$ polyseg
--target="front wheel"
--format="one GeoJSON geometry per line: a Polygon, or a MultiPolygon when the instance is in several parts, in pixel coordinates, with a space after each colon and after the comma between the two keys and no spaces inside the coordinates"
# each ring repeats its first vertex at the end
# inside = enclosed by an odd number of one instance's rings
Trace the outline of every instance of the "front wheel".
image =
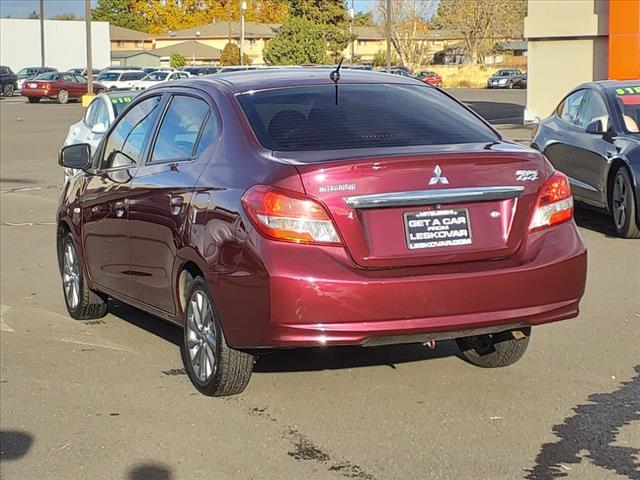
{"type": "Polygon", "coordinates": [[[526,327],[493,334],[481,335],[456,339],[456,341],[461,352],[463,359],[474,365],[485,368],[495,368],[504,367],[512,364],[519,360],[524,354],[527,348],[529,342],[531,331],[531,327],[526,327]]]}
{"type": "Polygon", "coordinates": [[[13,96],[15,89],[14,85],[10,83],[5,85],[2,92],[5,97],[9,97],[13,96]]]}
{"type": "Polygon", "coordinates": [[[37,97],[28,97],[28,102],[31,103],[39,103],[41,99],[37,97]]]}
{"type": "Polygon", "coordinates": [[[640,238],[640,229],[637,220],[637,215],[632,183],[626,168],[622,167],[617,170],[614,180],[611,201],[611,211],[615,228],[618,235],[624,238],[640,238]]]}
{"type": "Polygon", "coordinates": [[[69,99],[69,95],[68,91],[64,90],[60,90],[57,97],[59,103],[61,104],[65,104],[67,103],[69,99]]]}
{"type": "Polygon", "coordinates": [[[61,270],[64,296],[67,309],[71,317],[78,320],[85,320],[101,318],[107,314],[107,298],[89,288],[85,278],[81,260],[79,256],[71,234],[69,233],[63,238],[59,259],[61,270]]]}
{"type": "Polygon", "coordinates": [[[185,310],[184,341],[182,351],[183,363],[193,385],[202,393],[209,396],[227,396],[241,393],[246,387],[252,374],[254,359],[253,355],[230,347],[226,343],[219,319],[205,281],[200,277],[196,277],[191,285],[185,310]]]}

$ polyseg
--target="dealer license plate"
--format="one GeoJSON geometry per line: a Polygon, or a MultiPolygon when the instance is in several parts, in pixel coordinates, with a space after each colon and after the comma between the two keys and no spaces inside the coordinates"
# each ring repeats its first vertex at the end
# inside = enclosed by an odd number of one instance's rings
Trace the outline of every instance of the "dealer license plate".
{"type": "Polygon", "coordinates": [[[404,217],[406,239],[408,248],[412,250],[417,249],[445,247],[468,245],[472,243],[468,209],[447,209],[445,210],[434,210],[419,212],[405,212],[404,217]]]}
{"type": "Polygon", "coordinates": [[[32,88],[36,88],[37,86],[37,84],[35,83],[29,83],[29,87],[32,88]]]}

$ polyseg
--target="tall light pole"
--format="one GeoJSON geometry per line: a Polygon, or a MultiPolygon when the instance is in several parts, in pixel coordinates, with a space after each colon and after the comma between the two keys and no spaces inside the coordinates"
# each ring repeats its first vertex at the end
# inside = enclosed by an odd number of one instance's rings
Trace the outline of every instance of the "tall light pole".
{"type": "Polygon", "coordinates": [[[354,51],[355,47],[354,28],[354,21],[355,13],[354,4],[354,0],[352,0],[351,5],[351,7],[349,11],[350,23],[351,44],[351,48],[350,63],[353,64],[354,62],[354,55],[355,57],[354,51]]]}
{"type": "Polygon", "coordinates": [[[39,17],[40,21],[40,33],[41,63],[41,67],[45,68],[45,52],[44,29],[44,0],[40,0],[40,13],[39,17]]]}
{"type": "Polygon", "coordinates": [[[240,66],[244,65],[244,47],[245,27],[245,13],[247,8],[247,4],[244,0],[241,3],[241,24],[240,47],[240,66]]]}
{"type": "Polygon", "coordinates": [[[86,36],[87,65],[87,95],[92,96],[93,94],[92,52],[92,43],[91,20],[91,0],[85,0],[85,14],[86,36]]]}
{"type": "Polygon", "coordinates": [[[391,8],[391,0],[386,0],[386,8],[387,12],[386,19],[386,47],[387,53],[386,51],[387,61],[387,68],[390,69],[391,67],[391,13],[392,15],[391,8]]]}

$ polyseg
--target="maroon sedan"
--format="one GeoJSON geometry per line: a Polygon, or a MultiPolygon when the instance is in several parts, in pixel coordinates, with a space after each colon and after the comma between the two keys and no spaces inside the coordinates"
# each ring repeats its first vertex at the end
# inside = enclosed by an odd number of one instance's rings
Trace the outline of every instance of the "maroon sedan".
{"type": "Polygon", "coordinates": [[[504,367],[521,358],[529,342],[531,327],[576,316],[585,285],[586,251],[573,219],[573,201],[567,178],[550,166],[541,153],[505,139],[473,112],[443,92],[414,79],[360,71],[342,71],[342,79],[323,68],[238,72],[153,87],[138,96],[113,124],[90,160],[88,144],[70,145],[61,150],[60,164],[84,170],[65,184],[58,213],[57,247],[65,301],[71,317],[88,320],[106,315],[109,296],[184,327],[183,362],[193,384],[205,395],[234,395],[246,387],[256,358],[264,349],[344,345],[372,346],[456,339],[465,360],[483,367],[504,367]]]}
{"type": "MultiPolygon", "coordinates": [[[[87,93],[87,79],[71,72],[49,72],[40,75],[36,78],[25,81],[21,90],[21,94],[26,97],[30,103],[37,103],[42,99],[57,99],[59,103],[63,104],[67,103],[70,99],[76,99],[80,98],[87,93]]],[[[93,83],[93,90],[95,94],[106,91],[106,87],[98,83],[93,83]]]]}

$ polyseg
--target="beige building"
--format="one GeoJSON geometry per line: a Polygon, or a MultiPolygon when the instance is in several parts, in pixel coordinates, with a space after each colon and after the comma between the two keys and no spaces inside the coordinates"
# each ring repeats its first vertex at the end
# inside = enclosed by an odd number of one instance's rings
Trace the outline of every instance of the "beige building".
{"type": "Polygon", "coordinates": [[[125,51],[150,50],[154,48],[154,39],[147,33],[115,26],[110,24],[109,27],[111,51],[125,51]]]}
{"type": "Polygon", "coordinates": [[[528,40],[528,77],[527,104],[524,117],[526,123],[547,117],[567,93],[581,83],[608,78],[609,0],[528,0],[528,14],[525,20],[525,36],[528,40]]]}
{"type": "MultiPolygon", "coordinates": [[[[180,30],[163,35],[155,36],[155,48],[158,49],[173,46],[186,41],[195,41],[199,43],[222,51],[229,41],[238,45],[240,44],[240,22],[223,22],[204,25],[184,30],[180,30]]],[[[268,24],[245,22],[245,31],[244,51],[251,59],[252,64],[264,64],[263,51],[268,41],[276,35],[279,24],[268,24]]],[[[190,55],[185,55],[188,60],[190,55]]]]}

